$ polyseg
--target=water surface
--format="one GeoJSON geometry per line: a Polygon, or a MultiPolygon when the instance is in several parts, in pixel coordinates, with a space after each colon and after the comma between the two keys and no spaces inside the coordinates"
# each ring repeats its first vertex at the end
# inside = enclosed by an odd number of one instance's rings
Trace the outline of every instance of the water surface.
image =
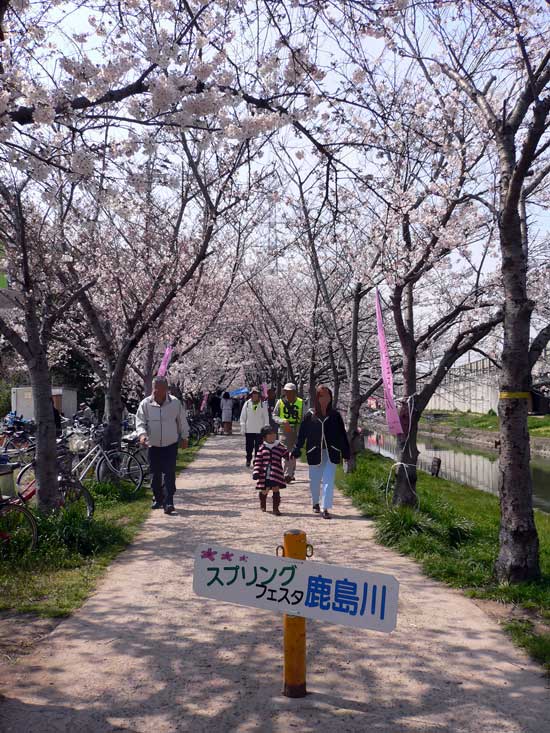
{"type": "MultiPolygon", "coordinates": [[[[440,476],[466,485],[485,490],[498,496],[498,455],[496,451],[480,450],[441,440],[422,437],[417,441],[420,454],[418,461],[419,468],[429,472],[433,457],[441,458],[440,476]]],[[[535,506],[550,513],[550,459],[535,457],[531,462],[531,468],[535,506]]],[[[389,458],[395,458],[397,454],[397,442],[394,436],[367,430],[366,444],[369,449],[389,458]]]]}

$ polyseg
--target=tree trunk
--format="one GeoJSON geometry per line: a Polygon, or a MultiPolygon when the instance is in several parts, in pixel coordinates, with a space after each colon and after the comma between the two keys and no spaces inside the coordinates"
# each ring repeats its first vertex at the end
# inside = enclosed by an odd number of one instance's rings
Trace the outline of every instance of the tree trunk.
{"type": "Polygon", "coordinates": [[[357,432],[359,425],[359,419],[361,407],[361,402],[358,395],[350,399],[347,416],[347,429],[348,439],[350,446],[350,456],[345,469],[346,473],[353,473],[356,468],[356,463],[357,453],[356,449],[357,441],[357,432]]]}
{"type": "Polygon", "coordinates": [[[396,476],[393,503],[397,505],[416,506],[417,502],[416,485],[417,481],[417,461],[419,453],[417,446],[417,440],[418,422],[422,411],[419,404],[415,402],[417,383],[416,373],[417,365],[417,347],[414,340],[414,302],[413,283],[409,283],[405,289],[405,320],[401,320],[401,299],[397,299],[393,304],[394,308],[394,317],[397,313],[396,323],[403,351],[403,370],[404,394],[399,414],[403,434],[397,436],[398,452],[396,476]]]}
{"type": "Polygon", "coordinates": [[[154,368],[155,346],[154,342],[147,345],[144,373],[144,396],[149,396],[152,392],[152,387],[154,375],[154,368]]]}
{"type": "Polygon", "coordinates": [[[123,404],[121,394],[122,382],[124,370],[116,369],[111,376],[105,394],[105,411],[104,420],[107,424],[104,436],[104,445],[107,449],[113,444],[119,445],[122,437],[122,422],[123,404]]]}
{"type": "Polygon", "coordinates": [[[308,395],[309,405],[312,406],[314,402],[315,393],[316,385],[315,362],[315,348],[312,348],[310,359],[308,381],[308,395]]]}
{"type": "MultiPolygon", "coordinates": [[[[354,289],[352,319],[350,353],[350,399],[347,417],[347,427],[348,439],[351,445],[355,436],[358,426],[361,407],[359,372],[359,351],[358,347],[359,329],[359,313],[361,301],[361,293],[362,287],[361,283],[357,283],[354,289]]],[[[355,471],[355,456],[353,454],[348,464],[348,472],[355,471]]]]}
{"type": "MultiPolygon", "coordinates": [[[[528,401],[523,395],[518,398],[500,398],[499,406],[501,450],[499,464],[499,491],[501,515],[499,539],[499,554],[494,568],[500,582],[517,582],[538,579],[540,575],[538,537],[534,519],[530,465],[530,444],[527,424],[528,410],[528,401]]],[[[504,334],[500,388],[502,393],[529,393],[531,386],[531,371],[529,358],[530,325],[533,303],[528,299],[526,279],[527,264],[522,243],[520,216],[515,210],[502,217],[500,229],[504,291],[504,334]]]]}
{"type": "Polygon", "coordinates": [[[340,374],[339,370],[338,365],[335,358],[333,349],[331,344],[329,342],[328,348],[330,367],[332,375],[333,391],[333,404],[334,408],[337,408],[339,398],[340,388],[340,374]]]}
{"type": "Polygon", "coordinates": [[[419,413],[414,407],[410,416],[407,403],[404,403],[400,411],[401,424],[406,432],[401,435],[397,436],[398,453],[395,486],[393,497],[393,503],[402,506],[417,506],[416,486],[417,482],[417,461],[419,453],[417,446],[417,437],[419,413]]]}
{"type": "Polygon", "coordinates": [[[52,402],[51,379],[46,354],[39,346],[39,350],[28,365],[32,389],[35,419],[37,427],[36,468],[36,474],[38,486],[37,493],[39,510],[49,512],[59,507],[58,479],[56,455],[56,432],[52,402]]]}

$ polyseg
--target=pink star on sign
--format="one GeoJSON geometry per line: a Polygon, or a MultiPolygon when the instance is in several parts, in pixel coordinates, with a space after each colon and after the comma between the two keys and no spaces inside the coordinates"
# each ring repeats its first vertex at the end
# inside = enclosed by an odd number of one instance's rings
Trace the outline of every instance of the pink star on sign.
{"type": "Polygon", "coordinates": [[[213,551],[211,548],[207,548],[209,549],[205,551],[201,551],[201,558],[203,559],[207,559],[211,561],[214,561],[217,554],[217,551],[213,551]]]}
{"type": "Polygon", "coordinates": [[[234,555],[234,554],[230,552],[226,552],[221,555],[221,559],[224,560],[231,561],[234,555]]]}
{"type": "Polygon", "coordinates": [[[243,555],[239,557],[239,561],[242,562],[247,562],[248,560],[248,556],[244,555],[243,555]]]}

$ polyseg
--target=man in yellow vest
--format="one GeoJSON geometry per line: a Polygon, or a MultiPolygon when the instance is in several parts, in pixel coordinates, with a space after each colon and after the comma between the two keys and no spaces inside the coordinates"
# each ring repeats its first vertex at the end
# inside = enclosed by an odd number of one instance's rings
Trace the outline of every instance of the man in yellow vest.
{"type": "MultiPolygon", "coordinates": [[[[303,400],[297,396],[296,384],[288,383],[283,386],[283,397],[278,400],[273,411],[272,418],[281,428],[282,433],[280,437],[281,442],[291,453],[295,445],[299,429],[303,416],[303,400]]],[[[296,458],[291,457],[283,462],[284,473],[287,483],[293,481],[295,476],[296,458]]]]}

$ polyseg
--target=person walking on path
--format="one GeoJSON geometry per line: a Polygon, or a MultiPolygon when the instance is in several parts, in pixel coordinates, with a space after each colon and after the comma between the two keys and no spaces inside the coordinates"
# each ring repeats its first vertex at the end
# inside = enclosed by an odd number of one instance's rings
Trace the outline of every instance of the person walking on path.
{"type": "Polygon", "coordinates": [[[139,405],[136,416],[136,428],[141,445],[148,445],[148,456],[151,474],[151,485],[154,496],[152,508],[159,509],[163,507],[166,514],[174,513],[173,497],[175,493],[176,465],[178,445],[184,448],[188,447],[189,428],[185,410],[179,400],[168,392],[168,385],[166,377],[154,377],[152,395],[144,399],[139,405]]]}
{"type": "Polygon", "coordinates": [[[272,415],[272,419],[281,427],[282,431],[280,438],[282,444],[286,447],[289,452],[290,456],[288,460],[284,461],[284,467],[285,479],[288,483],[294,480],[296,464],[296,460],[292,452],[295,446],[298,432],[303,416],[303,400],[297,396],[296,384],[288,383],[283,386],[283,397],[279,399],[275,405],[272,415]]]}
{"type": "Polygon", "coordinates": [[[343,458],[348,460],[350,456],[350,448],[344,422],[339,412],[332,407],[332,392],[327,386],[320,386],[316,388],[314,406],[306,415],[301,425],[293,454],[297,458],[300,454],[302,448],[306,442],[306,454],[309,467],[310,489],[314,513],[322,513],[323,518],[330,519],[331,515],[329,511],[333,505],[333,499],[336,468],[343,458]]]}
{"type": "Polygon", "coordinates": [[[220,402],[221,410],[221,415],[222,423],[225,435],[232,435],[233,401],[230,396],[229,392],[225,391],[223,395],[220,402]]]}
{"type": "Polygon", "coordinates": [[[216,389],[215,393],[214,393],[209,396],[208,405],[211,412],[212,417],[221,419],[221,396],[222,392],[220,389],[216,389]]]}
{"type": "Polygon", "coordinates": [[[261,443],[261,433],[262,429],[269,421],[267,407],[261,401],[259,387],[253,387],[250,393],[250,397],[244,404],[241,412],[240,419],[241,434],[245,436],[246,462],[246,466],[250,467],[252,460],[253,452],[256,455],[261,443]]]}
{"type": "Polygon", "coordinates": [[[267,391],[267,396],[266,405],[268,410],[269,420],[269,425],[275,429],[276,433],[278,433],[278,425],[274,419],[273,415],[277,401],[276,396],[276,391],[274,387],[269,387],[267,391]]]}
{"type": "Polygon", "coordinates": [[[288,451],[277,439],[277,430],[270,425],[266,425],[261,431],[262,443],[259,448],[254,461],[253,479],[257,482],[256,488],[259,492],[260,508],[265,513],[267,508],[267,495],[272,489],[273,514],[281,517],[280,506],[280,489],[286,487],[282,464],[282,460],[288,457],[288,451]]]}

